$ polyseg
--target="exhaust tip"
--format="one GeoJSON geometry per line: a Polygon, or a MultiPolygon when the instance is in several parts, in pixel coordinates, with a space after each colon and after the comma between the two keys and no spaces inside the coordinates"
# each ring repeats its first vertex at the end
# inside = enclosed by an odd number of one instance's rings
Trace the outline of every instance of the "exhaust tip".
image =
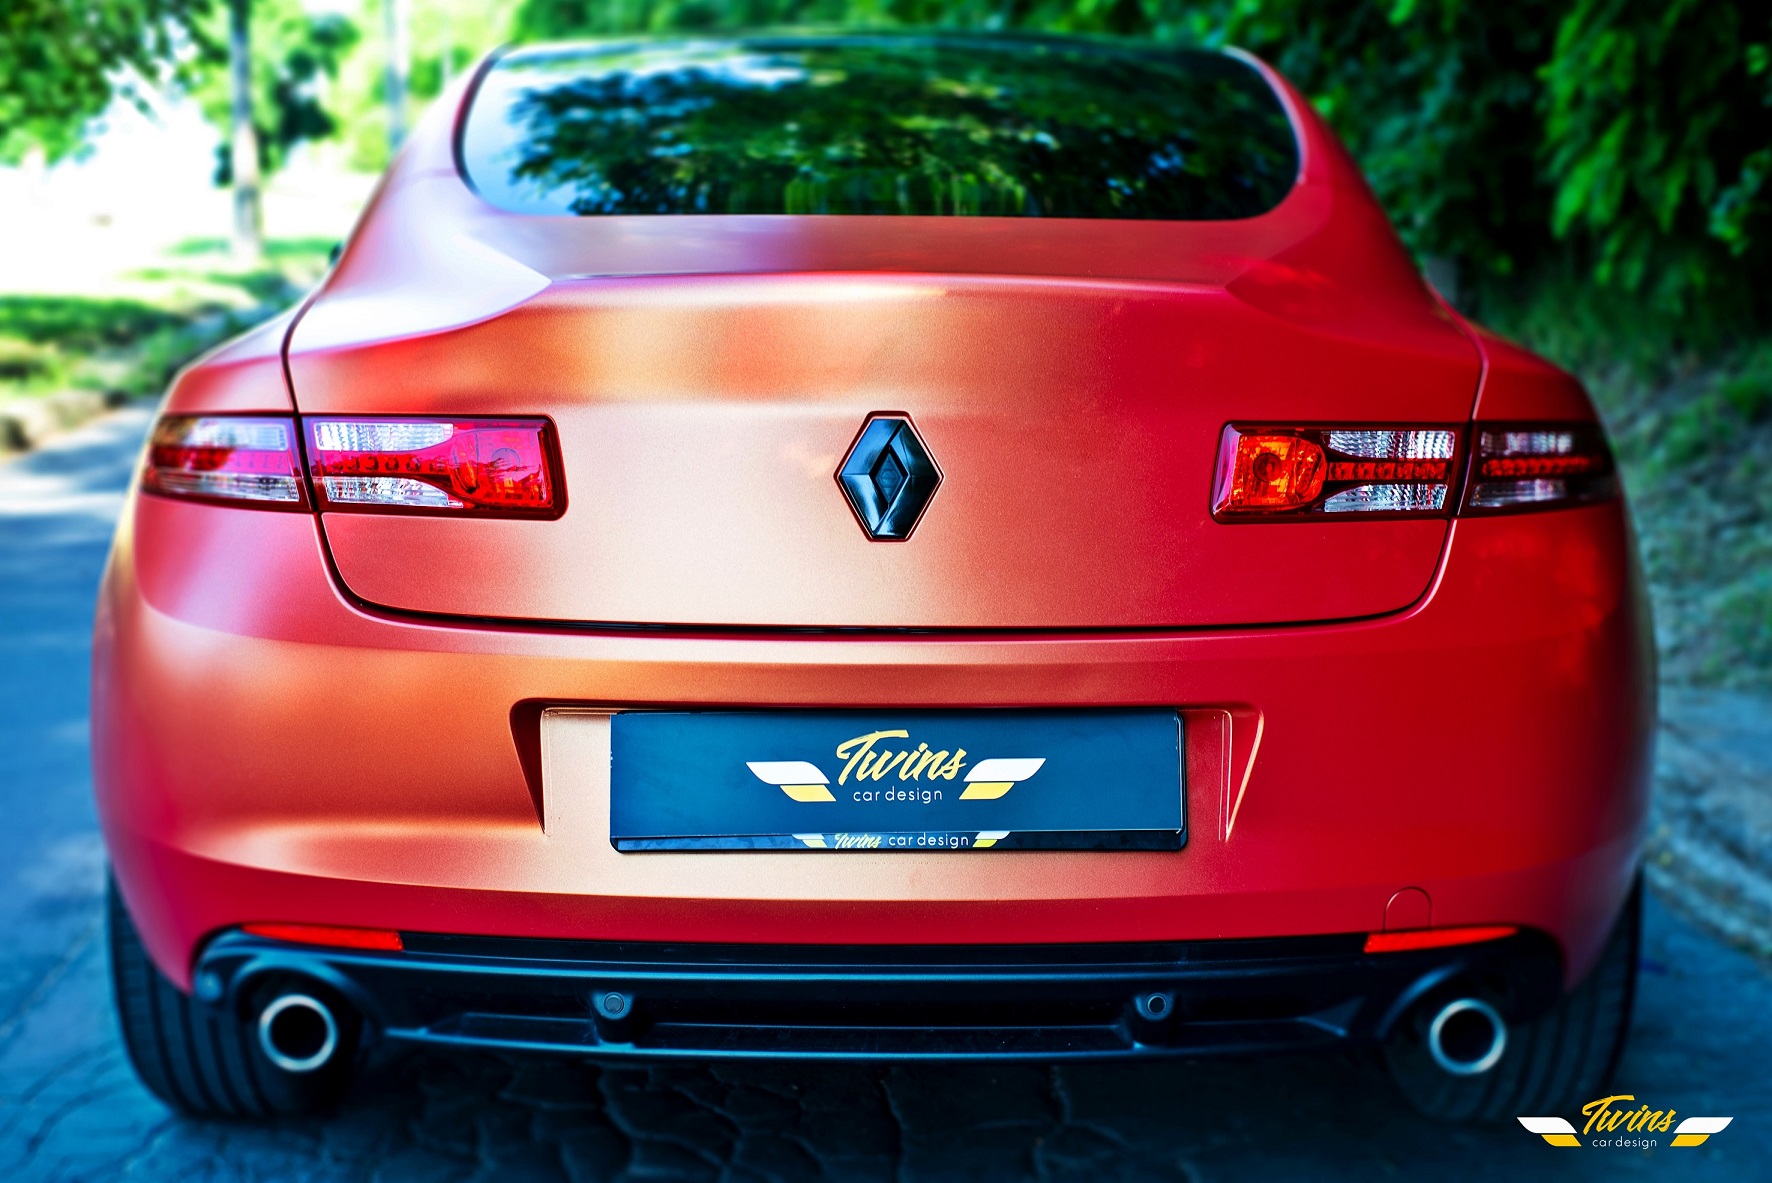
{"type": "Polygon", "coordinates": [[[274,998],[260,1013],[257,1025],[259,1044],[266,1057],[278,1068],[291,1073],[307,1073],[321,1068],[332,1058],[339,1046],[339,1027],[337,1019],[327,1005],[310,995],[291,992],[274,998]]]}
{"type": "Polygon", "coordinates": [[[1503,1056],[1508,1042],[1508,1028],[1502,1016],[1488,1003],[1476,998],[1465,997],[1448,1002],[1436,1012],[1429,1026],[1427,1046],[1436,1064],[1447,1073],[1458,1076],[1476,1076],[1493,1069],[1503,1056]]]}

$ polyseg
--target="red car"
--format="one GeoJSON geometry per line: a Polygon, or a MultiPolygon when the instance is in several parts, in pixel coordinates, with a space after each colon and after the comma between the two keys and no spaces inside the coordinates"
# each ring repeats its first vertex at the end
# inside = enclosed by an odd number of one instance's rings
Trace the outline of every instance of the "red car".
{"type": "Polygon", "coordinates": [[[1061,40],[906,36],[755,38],[531,47],[497,54],[435,108],[404,149],[314,298],[187,368],[169,392],[120,527],[97,615],[93,720],[97,794],[114,867],[112,934],[117,1002],[132,1060],[149,1089],[188,1113],[257,1115],[316,1109],[337,1099],[370,1040],[617,1058],[1124,1058],[1377,1044],[1412,1102],[1445,1118],[1510,1119],[1596,1093],[1629,1028],[1654,692],[1652,649],[1630,523],[1593,405],[1569,375],[1464,321],[1425,285],[1346,153],[1297,91],[1250,57],[1061,40]]]}

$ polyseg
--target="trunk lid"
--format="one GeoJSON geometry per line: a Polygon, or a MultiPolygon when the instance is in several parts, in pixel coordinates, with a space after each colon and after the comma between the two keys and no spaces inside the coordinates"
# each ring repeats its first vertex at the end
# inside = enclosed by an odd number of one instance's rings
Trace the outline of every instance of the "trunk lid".
{"type": "Polygon", "coordinates": [[[1219,524],[1209,516],[1216,448],[1226,422],[1464,424],[1479,378],[1475,349],[1418,286],[1381,305],[1267,260],[1198,266],[1189,281],[869,271],[539,277],[528,289],[516,263],[500,310],[452,327],[367,326],[342,303],[293,335],[289,367],[303,414],[550,416],[559,434],[567,510],[552,522],[329,512],[322,524],[340,579],[361,600],[399,610],[501,620],[785,628],[1070,629],[1184,628],[1350,618],[1397,611],[1421,597],[1433,577],[1448,526],[1444,519],[1219,524]],[[871,414],[906,415],[941,471],[940,485],[907,541],[875,542],[861,528],[837,472],[871,414]]]}

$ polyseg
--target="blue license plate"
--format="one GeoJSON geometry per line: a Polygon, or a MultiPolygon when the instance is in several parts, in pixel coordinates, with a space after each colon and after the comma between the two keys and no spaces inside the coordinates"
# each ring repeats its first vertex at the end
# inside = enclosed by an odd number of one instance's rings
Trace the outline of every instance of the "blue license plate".
{"type": "Polygon", "coordinates": [[[1182,726],[1175,710],[623,712],[612,717],[611,836],[617,850],[973,851],[978,850],[1176,850],[1185,842],[1182,726]]]}

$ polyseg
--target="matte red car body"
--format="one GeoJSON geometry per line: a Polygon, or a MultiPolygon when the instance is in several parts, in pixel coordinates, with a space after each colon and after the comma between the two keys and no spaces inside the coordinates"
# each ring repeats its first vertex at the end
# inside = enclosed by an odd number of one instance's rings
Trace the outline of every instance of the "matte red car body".
{"type": "Polygon", "coordinates": [[[126,508],[99,606],[94,687],[95,786],[119,884],[154,961],[182,986],[206,937],[252,921],[573,938],[833,944],[1133,941],[1380,931],[1393,896],[1416,888],[1390,925],[1522,925],[1556,937],[1572,983],[1592,964],[1634,877],[1645,817],[1654,674],[1630,525],[1622,501],[1502,516],[1225,525],[1208,514],[1214,452],[1224,423],[1592,421],[1592,406],[1567,374],[1462,322],[1426,289],[1343,151],[1293,90],[1269,72],[1301,139],[1300,183],[1272,213],[1229,223],[814,217],[525,218],[486,205],[461,180],[450,151],[460,91],[413,136],[315,300],[196,364],[172,388],[168,411],[550,416],[559,431],[568,509],[556,522],[265,511],[136,494],[126,508]],[[1186,719],[1189,843],[1180,853],[616,853],[596,812],[548,791],[539,716],[545,706],[976,707],[1175,705],[1186,719]],[[867,413],[908,413],[942,465],[943,485],[908,543],[869,542],[831,476],[867,413]]]}

